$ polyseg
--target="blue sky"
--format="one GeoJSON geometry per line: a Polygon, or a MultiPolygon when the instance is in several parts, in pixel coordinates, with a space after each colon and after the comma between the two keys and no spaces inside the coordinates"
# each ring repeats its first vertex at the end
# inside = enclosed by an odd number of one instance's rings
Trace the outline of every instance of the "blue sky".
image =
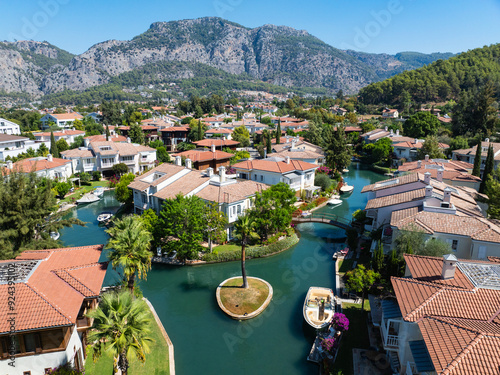
{"type": "Polygon", "coordinates": [[[72,53],[82,53],[96,43],[111,39],[127,40],[147,30],[152,22],[195,18],[207,16],[218,16],[248,27],[256,27],[265,24],[285,25],[298,29],[303,29],[334,47],[376,53],[395,53],[403,51],[434,52],[459,52],[500,42],[500,0],[438,0],[311,0],[307,1],[287,0],[266,1],[260,0],[200,0],[188,1],[166,0],[161,1],[101,0],[34,0],[12,1],[0,0],[3,18],[0,24],[0,40],[28,39],[45,40],[72,53]]]}

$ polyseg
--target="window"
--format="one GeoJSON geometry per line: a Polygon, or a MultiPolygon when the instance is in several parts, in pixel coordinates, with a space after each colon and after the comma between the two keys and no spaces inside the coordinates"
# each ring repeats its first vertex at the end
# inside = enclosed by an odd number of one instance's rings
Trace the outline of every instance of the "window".
{"type": "Polygon", "coordinates": [[[235,215],[236,213],[236,206],[233,206],[232,209],[232,214],[235,215]]]}
{"type": "Polygon", "coordinates": [[[134,160],[134,156],[122,156],[122,161],[132,161],[134,160]]]}
{"type": "Polygon", "coordinates": [[[147,203],[147,196],[144,194],[141,195],[142,199],[142,203],[147,203]]]}
{"type": "Polygon", "coordinates": [[[93,163],[93,159],[89,158],[85,159],[85,164],[88,164],[86,165],[91,164],[93,163]]]}
{"type": "Polygon", "coordinates": [[[261,177],[261,182],[265,181],[264,180],[264,176],[263,175],[259,176],[261,177]]]}
{"type": "Polygon", "coordinates": [[[23,375],[31,375],[31,371],[25,371],[24,370],[23,375]]]}
{"type": "Polygon", "coordinates": [[[454,240],[453,239],[452,244],[451,246],[453,251],[457,251],[458,247],[458,240],[454,240]]]}
{"type": "Polygon", "coordinates": [[[237,213],[238,215],[241,214],[242,209],[241,211],[241,205],[238,205],[237,208],[237,213]]]}
{"type": "Polygon", "coordinates": [[[99,147],[100,151],[110,151],[113,149],[109,146],[103,146],[99,147]]]}

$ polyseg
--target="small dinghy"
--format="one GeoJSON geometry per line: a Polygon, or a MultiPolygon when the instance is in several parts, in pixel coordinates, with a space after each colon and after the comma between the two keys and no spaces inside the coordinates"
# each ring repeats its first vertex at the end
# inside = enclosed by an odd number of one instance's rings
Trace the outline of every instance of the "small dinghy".
{"type": "Polygon", "coordinates": [[[349,185],[346,183],[345,182],[341,188],[340,187],[340,192],[345,194],[349,193],[353,193],[352,192],[354,188],[353,186],[349,185]]]}
{"type": "Polygon", "coordinates": [[[97,195],[90,193],[88,193],[84,195],[80,199],[76,201],[79,204],[83,204],[92,203],[100,200],[100,199],[97,195]]]}
{"type": "Polygon", "coordinates": [[[101,223],[102,222],[108,221],[113,215],[111,212],[103,212],[99,214],[97,218],[97,221],[101,223]]]}
{"type": "Polygon", "coordinates": [[[92,193],[97,196],[100,197],[102,196],[104,192],[104,188],[100,187],[97,187],[92,193]]]}
{"type": "Polygon", "coordinates": [[[310,287],[305,299],[303,309],[303,315],[306,322],[314,328],[319,329],[326,327],[332,320],[335,309],[334,295],[332,289],[321,287],[310,287]]]}

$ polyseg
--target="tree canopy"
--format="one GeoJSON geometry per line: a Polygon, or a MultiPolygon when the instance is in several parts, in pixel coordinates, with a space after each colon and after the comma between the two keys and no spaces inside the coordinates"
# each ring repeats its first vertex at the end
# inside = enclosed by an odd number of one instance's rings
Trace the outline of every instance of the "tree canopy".
{"type": "Polygon", "coordinates": [[[404,124],[404,134],[407,136],[417,138],[422,138],[433,135],[436,135],[440,125],[439,121],[436,116],[426,110],[425,112],[419,112],[407,119],[404,124]]]}

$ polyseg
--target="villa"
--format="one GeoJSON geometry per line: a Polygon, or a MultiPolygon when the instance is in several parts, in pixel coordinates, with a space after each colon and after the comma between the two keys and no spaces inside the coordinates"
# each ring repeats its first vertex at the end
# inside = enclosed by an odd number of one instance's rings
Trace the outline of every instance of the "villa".
{"type": "Polygon", "coordinates": [[[497,374],[500,367],[500,281],[500,263],[493,261],[473,261],[459,260],[451,253],[442,258],[405,255],[406,271],[404,278],[392,277],[391,281],[397,298],[381,300],[382,318],[380,324],[380,330],[384,348],[387,352],[396,373],[409,375],[420,374],[497,374]]]}
{"type": "Polygon", "coordinates": [[[82,120],[83,116],[75,112],[70,113],[56,114],[47,114],[40,119],[40,121],[42,124],[42,128],[48,128],[50,123],[52,123],[56,126],[60,128],[71,128],[72,126],[71,124],[76,120],[82,120]]]}
{"type": "Polygon", "coordinates": [[[24,251],[14,260],[0,260],[0,293],[2,301],[8,301],[12,288],[15,288],[15,303],[10,311],[6,302],[2,303],[0,325],[0,368],[10,375],[42,374],[55,367],[70,363],[79,370],[83,370],[86,356],[87,332],[93,324],[85,315],[89,310],[96,307],[107,268],[107,263],[98,263],[102,253],[103,245],[42,250],[24,251]],[[15,335],[17,343],[14,348],[15,368],[8,364],[11,359],[11,334],[15,335]],[[14,286],[8,284],[10,277],[14,278],[14,286]],[[16,313],[16,315],[9,315],[9,311],[16,313]]]}
{"type": "MultiPolygon", "coordinates": [[[[72,129],[62,129],[61,131],[57,131],[53,132],[54,138],[56,142],[61,139],[64,139],[68,144],[68,145],[74,142],[76,137],[85,135],[85,131],[78,130],[72,129]]],[[[51,138],[51,132],[39,132],[33,133],[36,141],[50,142],[51,138]]]]}
{"type": "Polygon", "coordinates": [[[63,180],[68,179],[72,174],[72,168],[71,161],[59,158],[54,158],[50,154],[46,157],[39,157],[24,159],[18,161],[14,163],[7,161],[6,165],[6,169],[4,169],[4,173],[8,174],[12,171],[23,173],[29,173],[34,172],[37,176],[63,180]]]}
{"type": "Polygon", "coordinates": [[[38,141],[30,140],[29,138],[25,137],[1,133],[0,136],[0,161],[4,161],[8,156],[13,157],[17,157],[20,153],[26,153],[30,147],[33,151],[37,151],[43,143],[48,149],[50,146],[50,142],[38,141]]]}
{"type": "Polygon", "coordinates": [[[192,162],[195,169],[201,170],[205,170],[208,168],[212,168],[216,174],[218,171],[219,167],[223,166],[227,168],[230,166],[230,160],[234,155],[230,153],[222,151],[216,150],[214,144],[210,150],[197,150],[190,150],[175,154],[172,154],[173,157],[180,156],[181,158],[190,159],[192,162]]]}
{"type": "Polygon", "coordinates": [[[11,121],[1,118],[0,119],[0,133],[5,134],[16,135],[20,135],[21,133],[20,126],[17,124],[11,121]]]}

